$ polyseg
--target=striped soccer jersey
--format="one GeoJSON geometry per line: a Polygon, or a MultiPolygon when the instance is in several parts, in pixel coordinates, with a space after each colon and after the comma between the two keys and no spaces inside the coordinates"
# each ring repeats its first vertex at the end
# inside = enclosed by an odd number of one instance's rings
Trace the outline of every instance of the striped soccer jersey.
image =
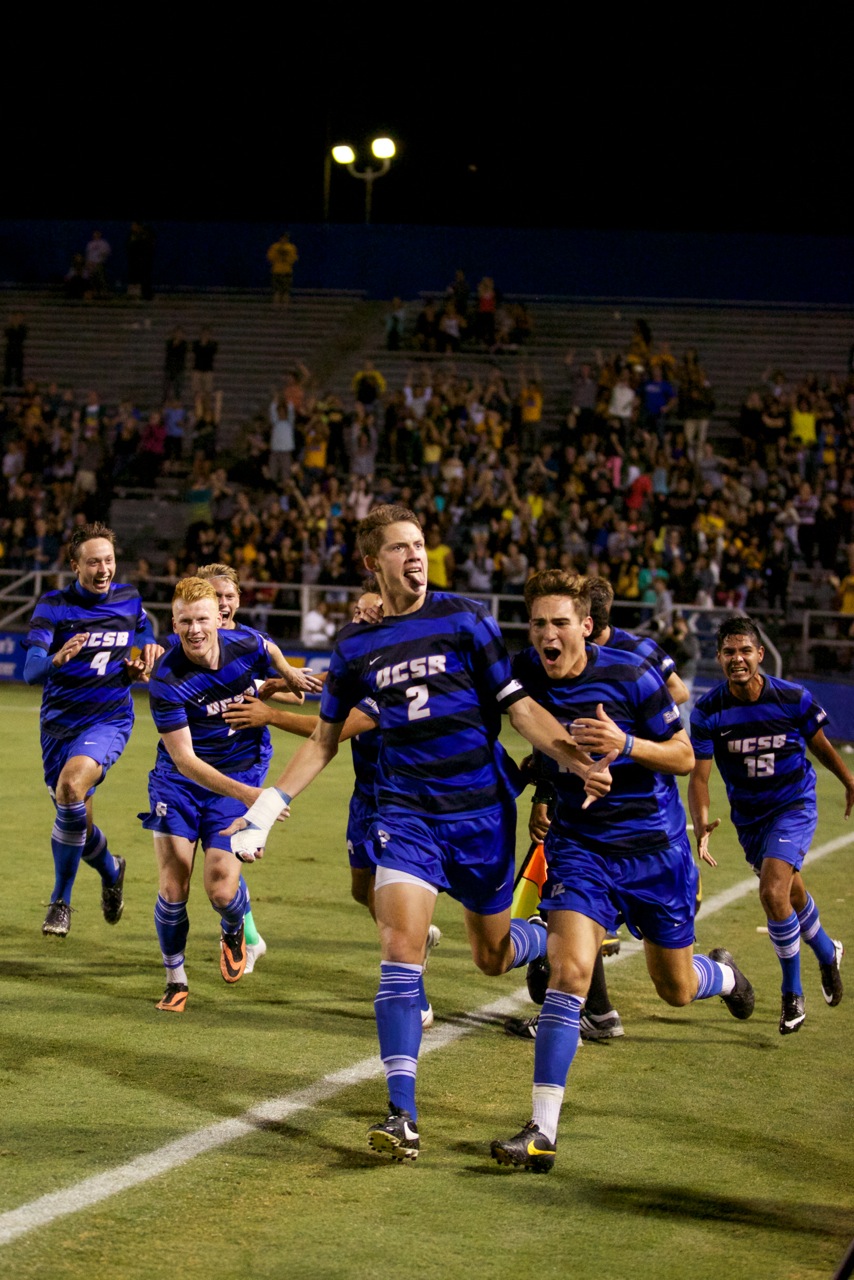
{"type": "MultiPolygon", "coordinates": [[[[537,757],[542,776],[554,785],[556,797],[551,830],[581,851],[609,857],[636,856],[663,849],[686,832],[685,817],[673,775],[658,774],[628,758],[619,758],[610,766],[613,782],[609,793],[584,809],[585,794],[581,780],[546,756],[537,757]]],[[[662,679],[650,663],[638,654],[587,644],[587,665],[578,676],[558,681],[548,677],[533,646],[519,654],[513,664],[513,672],[532,697],[566,726],[578,718],[594,718],[599,704],[624,732],[657,742],[668,741],[681,727],[679,713],[662,679]]]]}
{"type": "Polygon", "coordinates": [[[512,792],[512,765],[498,740],[502,711],[527,694],[513,676],[497,623],[481,603],[442,592],[427,592],[423,606],[413,613],[385,618],[377,625],[350,624],[340,632],[321,699],[320,718],[333,723],[343,722],[351,708],[366,696],[375,699],[383,739],[377,769],[377,808],[443,817],[473,813],[502,804],[512,792]]]}
{"type": "Polygon", "coordinates": [[[105,595],[90,593],[75,582],[67,587],[45,593],[36,605],[24,646],[42,648],[51,656],[76,634],[86,632],[89,637],[85,646],[65,664],[50,670],[44,684],[41,711],[41,730],[58,739],[73,738],[88,726],[133,717],[133,705],[125,664],[134,646],[139,646],[154,638],[137,589],[129,584],[113,583],[105,595]]]}
{"type": "MultiPolygon", "coordinates": [[[[269,659],[263,637],[250,629],[219,632],[220,666],[214,670],[192,663],[179,644],[167,650],[156,665],[149,687],[152,717],[159,732],[164,733],[189,726],[195,753],[202,760],[226,774],[242,772],[269,759],[269,735],[265,726],[236,730],[228,726],[221,716],[226,708],[242,701],[245,694],[256,694],[256,678],[264,679],[269,672],[269,659]]],[[[158,745],[156,768],[176,771],[162,740],[158,745]]]]}
{"type": "Polygon", "coordinates": [[[726,786],[733,822],[738,831],[767,821],[775,815],[791,808],[815,808],[815,772],[806,754],[806,744],[827,721],[827,713],[804,687],[765,675],[762,691],[756,702],[741,702],[730,693],[727,682],[720,683],[699,699],[691,715],[691,736],[697,760],[714,758],[726,786]]]}

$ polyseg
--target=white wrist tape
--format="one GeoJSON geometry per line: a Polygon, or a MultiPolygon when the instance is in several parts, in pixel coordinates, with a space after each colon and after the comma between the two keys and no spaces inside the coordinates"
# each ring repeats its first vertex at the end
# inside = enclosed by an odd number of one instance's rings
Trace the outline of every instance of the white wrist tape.
{"type": "Polygon", "coordinates": [[[267,787],[244,815],[247,822],[260,829],[266,835],[286,806],[279,791],[274,787],[267,787]]]}

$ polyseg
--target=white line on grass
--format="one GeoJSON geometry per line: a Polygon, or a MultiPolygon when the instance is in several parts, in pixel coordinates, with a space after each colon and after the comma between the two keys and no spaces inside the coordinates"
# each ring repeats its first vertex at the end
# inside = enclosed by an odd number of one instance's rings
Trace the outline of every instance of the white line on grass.
{"type": "MultiPolygon", "coordinates": [[[[101,1202],[117,1194],[170,1171],[207,1152],[214,1150],[252,1133],[270,1123],[279,1122],[330,1099],[349,1087],[383,1075],[382,1065],[375,1055],[325,1076],[304,1089],[262,1102],[237,1118],[216,1123],[111,1170],[95,1175],[67,1188],[41,1197],[0,1216],[0,1246],[51,1222],[101,1202]]],[[[480,1027],[487,1020],[510,1015],[529,1001],[526,989],[522,988],[455,1021],[436,1026],[424,1035],[420,1057],[444,1048],[480,1027]]],[[[755,890],[758,882],[753,875],[703,902],[703,918],[717,912],[755,890]]],[[[824,843],[807,856],[809,864],[854,842],[854,833],[824,843]]],[[[641,949],[641,945],[624,944],[619,956],[611,957],[610,964],[629,958],[641,949]]]]}

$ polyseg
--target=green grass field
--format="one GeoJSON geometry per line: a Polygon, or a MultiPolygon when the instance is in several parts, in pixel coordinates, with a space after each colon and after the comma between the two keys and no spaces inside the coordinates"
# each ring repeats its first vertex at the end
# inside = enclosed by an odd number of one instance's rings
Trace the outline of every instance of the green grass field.
{"type": "MultiPolygon", "coordinates": [[[[271,949],[251,976],[228,988],[218,975],[218,920],[198,885],[190,902],[190,1003],[183,1017],[155,1012],[164,981],[152,918],[157,885],[150,837],[139,824],[156,737],[144,702],[130,747],[97,796],[96,813],[113,850],[128,857],[125,916],[114,929],[100,918],[98,878],[84,865],[77,879],[71,932],[64,944],[39,933],[53,880],[49,841],[53,810],[41,782],[36,692],[6,685],[0,689],[0,766],[7,830],[0,931],[2,1034],[0,1077],[0,1265],[8,1277],[261,1277],[354,1278],[402,1274],[432,1280],[485,1275],[656,1280],[809,1280],[830,1277],[854,1233],[851,1051],[854,987],[837,1010],[824,1006],[812,952],[804,954],[807,1021],[798,1036],[779,1037],[779,970],[754,891],[698,919],[698,948],[728,945],[757,988],[756,1014],[746,1025],[733,1020],[717,999],[674,1011],[658,1001],[637,953],[608,963],[609,984],[627,1031],[623,1041],[582,1047],[571,1072],[555,1170],[548,1178],[501,1169],[488,1158],[489,1140],[515,1132],[529,1117],[533,1045],[507,1037],[490,1004],[522,995],[521,974],[487,980],[471,964],[458,908],[441,898],[436,915],[444,936],[426,979],[437,1018],[418,1077],[422,1155],[414,1167],[380,1163],[366,1151],[365,1128],[385,1112],[372,1011],[379,962],[372,922],[350,898],[344,834],[351,773],[347,747],[272,836],[265,861],[247,869],[256,920],[271,949]]],[[[850,845],[819,859],[804,872],[830,933],[853,940],[850,845]]],[[[714,838],[721,866],[703,875],[706,904],[748,874],[728,822],[714,838]]],[[[854,829],[842,821],[842,788],[821,769],[818,847],[854,829]]],[[[279,734],[278,763],[298,744],[279,734]]]]}

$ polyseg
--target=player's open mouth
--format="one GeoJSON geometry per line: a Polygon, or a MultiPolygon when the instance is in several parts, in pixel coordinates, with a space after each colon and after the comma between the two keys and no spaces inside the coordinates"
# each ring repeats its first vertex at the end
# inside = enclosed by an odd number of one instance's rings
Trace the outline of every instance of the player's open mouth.
{"type": "Polygon", "coordinates": [[[546,661],[552,663],[556,662],[560,656],[560,649],[554,646],[546,646],[543,650],[543,656],[546,661]]]}

